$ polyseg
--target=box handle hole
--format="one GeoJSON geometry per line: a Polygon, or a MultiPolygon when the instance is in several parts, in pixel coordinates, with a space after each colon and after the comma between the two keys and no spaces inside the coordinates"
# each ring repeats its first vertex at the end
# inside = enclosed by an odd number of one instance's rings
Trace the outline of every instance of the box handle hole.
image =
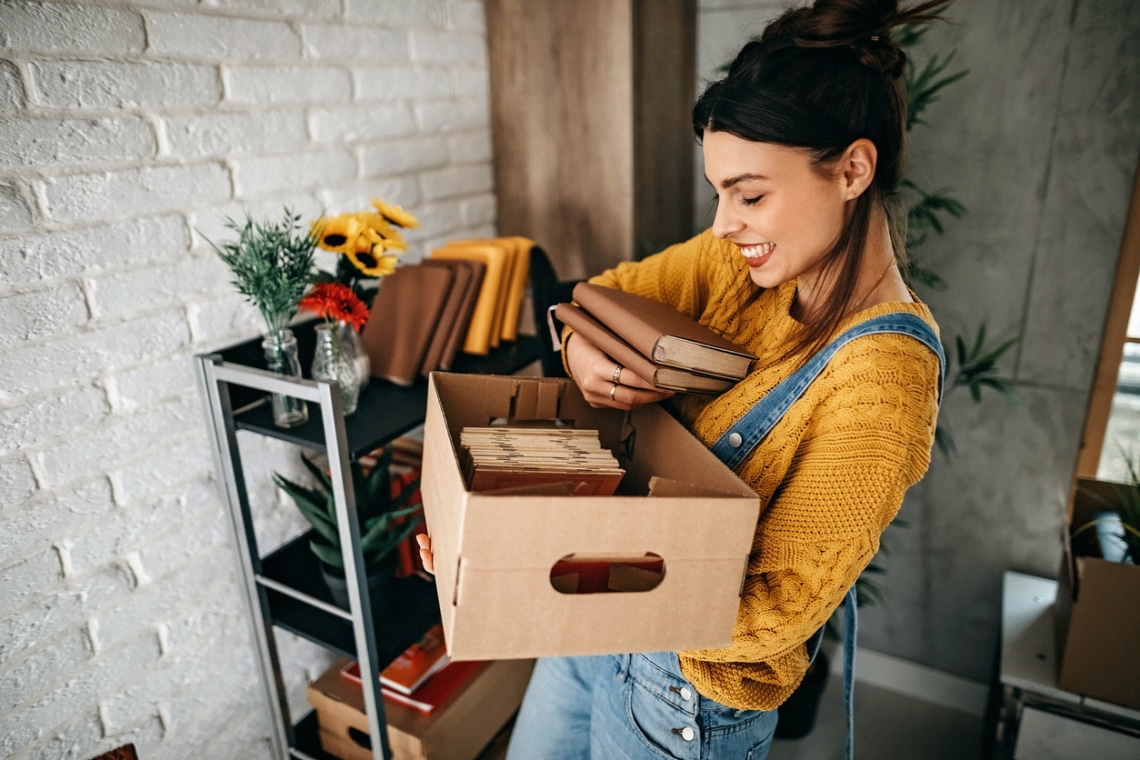
{"type": "Polygon", "coordinates": [[[572,553],[564,556],[554,563],[550,573],[550,583],[555,590],[563,594],[648,592],[660,585],[665,575],[665,561],[660,555],[647,551],[644,555],[616,556],[608,555],[604,556],[572,553]]]}
{"type": "Polygon", "coordinates": [[[370,735],[366,732],[361,731],[353,727],[349,727],[348,731],[350,739],[359,746],[371,750],[371,744],[370,735]]]}

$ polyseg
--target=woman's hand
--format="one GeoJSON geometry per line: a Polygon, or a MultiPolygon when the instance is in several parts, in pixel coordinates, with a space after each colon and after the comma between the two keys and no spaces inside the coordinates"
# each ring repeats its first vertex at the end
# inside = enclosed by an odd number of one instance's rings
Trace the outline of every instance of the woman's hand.
{"type": "Polygon", "coordinates": [[[416,539],[419,546],[420,555],[425,570],[429,573],[434,574],[434,563],[433,554],[431,550],[431,538],[426,534],[417,534],[416,539]]]}
{"type": "Polygon", "coordinates": [[[565,346],[567,365],[585,400],[594,408],[609,407],[628,410],[636,405],[654,403],[673,396],[673,392],[657,389],[649,382],[617,364],[604,353],[578,333],[572,333],[565,346]]]}

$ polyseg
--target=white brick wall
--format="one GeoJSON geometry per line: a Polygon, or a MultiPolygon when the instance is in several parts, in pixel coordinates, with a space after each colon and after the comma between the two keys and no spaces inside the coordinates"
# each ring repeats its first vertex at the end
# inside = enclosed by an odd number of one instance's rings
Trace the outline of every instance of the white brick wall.
{"type": "MultiPolygon", "coordinates": [[[[257,335],[260,317],[233,290],[226,271],[200,236],[224,237],[223,216],[276,216],[285,204],[305,215],[362,209],[375,194],[417,213],[424,226],[408,235],[412,261],[443,240],[493,234],[494,212],[483,8],[479,0],[3,0],[0,4],[0,378],[0,758],[85,758],[132,740],[145,758],[269,758],[269,711],[261,688],[229,528],[218,491],[192,366],[193,355],[257,335]]],[[[298,474],[297,449],[243,433],[240,438],[262,542],[270,546],[297,534],[297,512],[268,482],[273,470],[298,474]]],[[[303,710],[305,682],[326,664],[330,654],[308,642],[278,633],[291,705],[303,710]]]]}

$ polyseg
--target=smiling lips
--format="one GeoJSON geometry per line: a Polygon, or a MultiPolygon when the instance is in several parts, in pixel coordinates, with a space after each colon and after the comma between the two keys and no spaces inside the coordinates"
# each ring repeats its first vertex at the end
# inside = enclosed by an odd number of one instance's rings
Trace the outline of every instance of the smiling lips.
{"type": "Polygon", "coordinates": [[[744,246],[738,246],[750,267],[758,267],[765,263],[770,257],[776,246],[775,242],[769,242],[758,245],[744,246]]]}

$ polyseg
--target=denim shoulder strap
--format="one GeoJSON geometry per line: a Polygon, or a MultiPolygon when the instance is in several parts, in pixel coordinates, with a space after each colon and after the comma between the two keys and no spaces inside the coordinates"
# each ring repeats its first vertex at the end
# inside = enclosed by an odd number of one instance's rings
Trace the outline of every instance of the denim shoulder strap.
{"type": "Polygon", "coordinates": [[[852,340],[866,335],[888,333],[898,333],[912,337],[924,344],[938,356],[940,365],[939,398],[940,404],[945,375],[945,358],[941,343],[931,327],[919,317],[909,313],[891,313],[869,319],[845,331],[769,392],[723,434],[711,447],[711,451],[734,471],[759,444],[793,404],[822,372],[837,351],[852,340]]]}

